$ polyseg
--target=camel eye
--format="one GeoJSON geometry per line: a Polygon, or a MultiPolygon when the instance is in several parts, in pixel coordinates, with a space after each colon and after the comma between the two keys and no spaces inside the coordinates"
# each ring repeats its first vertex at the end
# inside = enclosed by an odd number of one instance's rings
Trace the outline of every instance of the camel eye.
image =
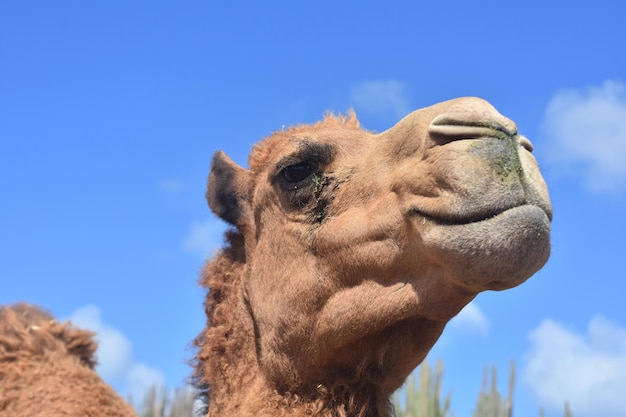
{"type": "Polygon", "coordinates": [[[296,183],[301,181],[307,178],[313,173],[313,169],[311,165],[307,163],[301,163],[293,165],[287,167],[282,171],[282,175],[283,179],[290,183],[296,183]]]}

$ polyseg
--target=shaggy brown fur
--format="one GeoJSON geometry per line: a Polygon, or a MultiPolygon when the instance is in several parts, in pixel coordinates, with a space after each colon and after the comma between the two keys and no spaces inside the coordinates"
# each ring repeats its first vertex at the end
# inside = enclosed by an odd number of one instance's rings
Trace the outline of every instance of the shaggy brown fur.
{"type": "Polygon", "coordinates": [[[236,228],[227,233],[226,247],[204,268],[200,283],[209,290],[205,304],[208,326],[196,341],[199,350],[194,377],[209,399],[208,416],[272,416],[385,417],[392,414],[389,397],[424,358],[450,319],[480,291],[505,289],[521,284],[548,260],[551,208],[546,188],[532,154],[530,142],[518,134],[516,126],[482,99],[463,98],[415,111],[386,132],[375,134],[362,130],[353,112],[345,117],[328,116],[320,123],[280,131],[256,145],[249,158],[249,170],[238,166],[220,151],[214,156],[207,191],[208,204],[217,215],[236,228]]]}
{"type": "Polygon", "coordinates": [[[59,323],[49,314],[36,307],[26,304],[17,304],[11,307],[0,306],[0,417],[48,417],[67,416],[120,417],[136,415],[130,406],[123,401],[110,386],[104,383],[93,369],[96,363],[94,356],[96,344],[93,338],[93,333],[76,328],[67,323],[59,323]]]}

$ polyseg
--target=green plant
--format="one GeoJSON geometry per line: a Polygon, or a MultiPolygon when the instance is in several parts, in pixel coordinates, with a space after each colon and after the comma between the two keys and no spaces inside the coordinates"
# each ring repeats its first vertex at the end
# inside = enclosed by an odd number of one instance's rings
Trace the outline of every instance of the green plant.
{"type": "Polygon", "coordinates": [[[414,373],[409,376],[404,392],[404,402],[399,396],[400,391],[394,396],[394,403],[397,417],[453,417],[449,413],[449,409],[451,396],[448,394],[443,402],[441,400],[441,391],[443,372],[443,362],[439,359],[434,368],[426,361],[420,366],[419,379],[419,387],[416,381],[414,373]]]}
{"type": "Polygon", "coordinates": [[[492,365],[491,380],[491,386],[489,389],[487,382],[487,367],[484,368],[482,389],[479,396],[476,408],[473,413],[473,417],[512,417],[512,406],[515,375],[515,369],[514,362],[511,360],[508,393],[507,397],[503,399],[497,388],[497,376],[496,367],[492,365]]]}
{"type": "Polygon", "coordinates": [[[568,402],[565,402],[565,417],[572,417],[573,415],[572,413],[568,402]]]}
{"type": "MultiPolygon", "coordinates": [[[[165,387],[158,387],[154,384],[144,394],[139,407],[135,406],[136,411],[140,417],[192,417],[194,408],[195,397],[193,391],[187,387],[177,388],[172,391],[165,387]]],[[[132,398],[128,401],[133,404],[132,398]]]]}

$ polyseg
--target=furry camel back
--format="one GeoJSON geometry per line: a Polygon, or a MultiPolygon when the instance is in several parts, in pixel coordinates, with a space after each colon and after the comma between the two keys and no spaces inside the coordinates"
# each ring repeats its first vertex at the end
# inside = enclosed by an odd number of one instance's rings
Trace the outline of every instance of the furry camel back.
{"type": "Polygon", "coordinates": [[[11,306],[0,306],[0,417],[45,417],[67,416],[118,417],[135,416],[133,409],[108,385],[98,375],[94,369],[96,362],[95,353],[97,345],[91,332],[74,327],[69,322],[59,323],[49,313],[29,304],[22,303],[11,306]]]}

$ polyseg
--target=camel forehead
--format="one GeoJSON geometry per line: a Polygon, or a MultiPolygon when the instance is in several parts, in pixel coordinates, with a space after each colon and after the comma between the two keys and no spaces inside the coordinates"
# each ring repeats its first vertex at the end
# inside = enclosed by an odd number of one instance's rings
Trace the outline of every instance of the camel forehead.
{"type": "Polygon", "coordinates": [[[312,143],[327,144],[334,147],[353,142],[372,134],[366,130],[362,129],[354,111],[350,111],[346,116],[340,115],[327,114],[322,121],[311,124],[302,124],[276,132],[256,144],[251,151],[248,162],[249,168],[256,173],[260,172],[273,165],[279,160],[289,154],[295,152],[302,143],[312,143]]]}

